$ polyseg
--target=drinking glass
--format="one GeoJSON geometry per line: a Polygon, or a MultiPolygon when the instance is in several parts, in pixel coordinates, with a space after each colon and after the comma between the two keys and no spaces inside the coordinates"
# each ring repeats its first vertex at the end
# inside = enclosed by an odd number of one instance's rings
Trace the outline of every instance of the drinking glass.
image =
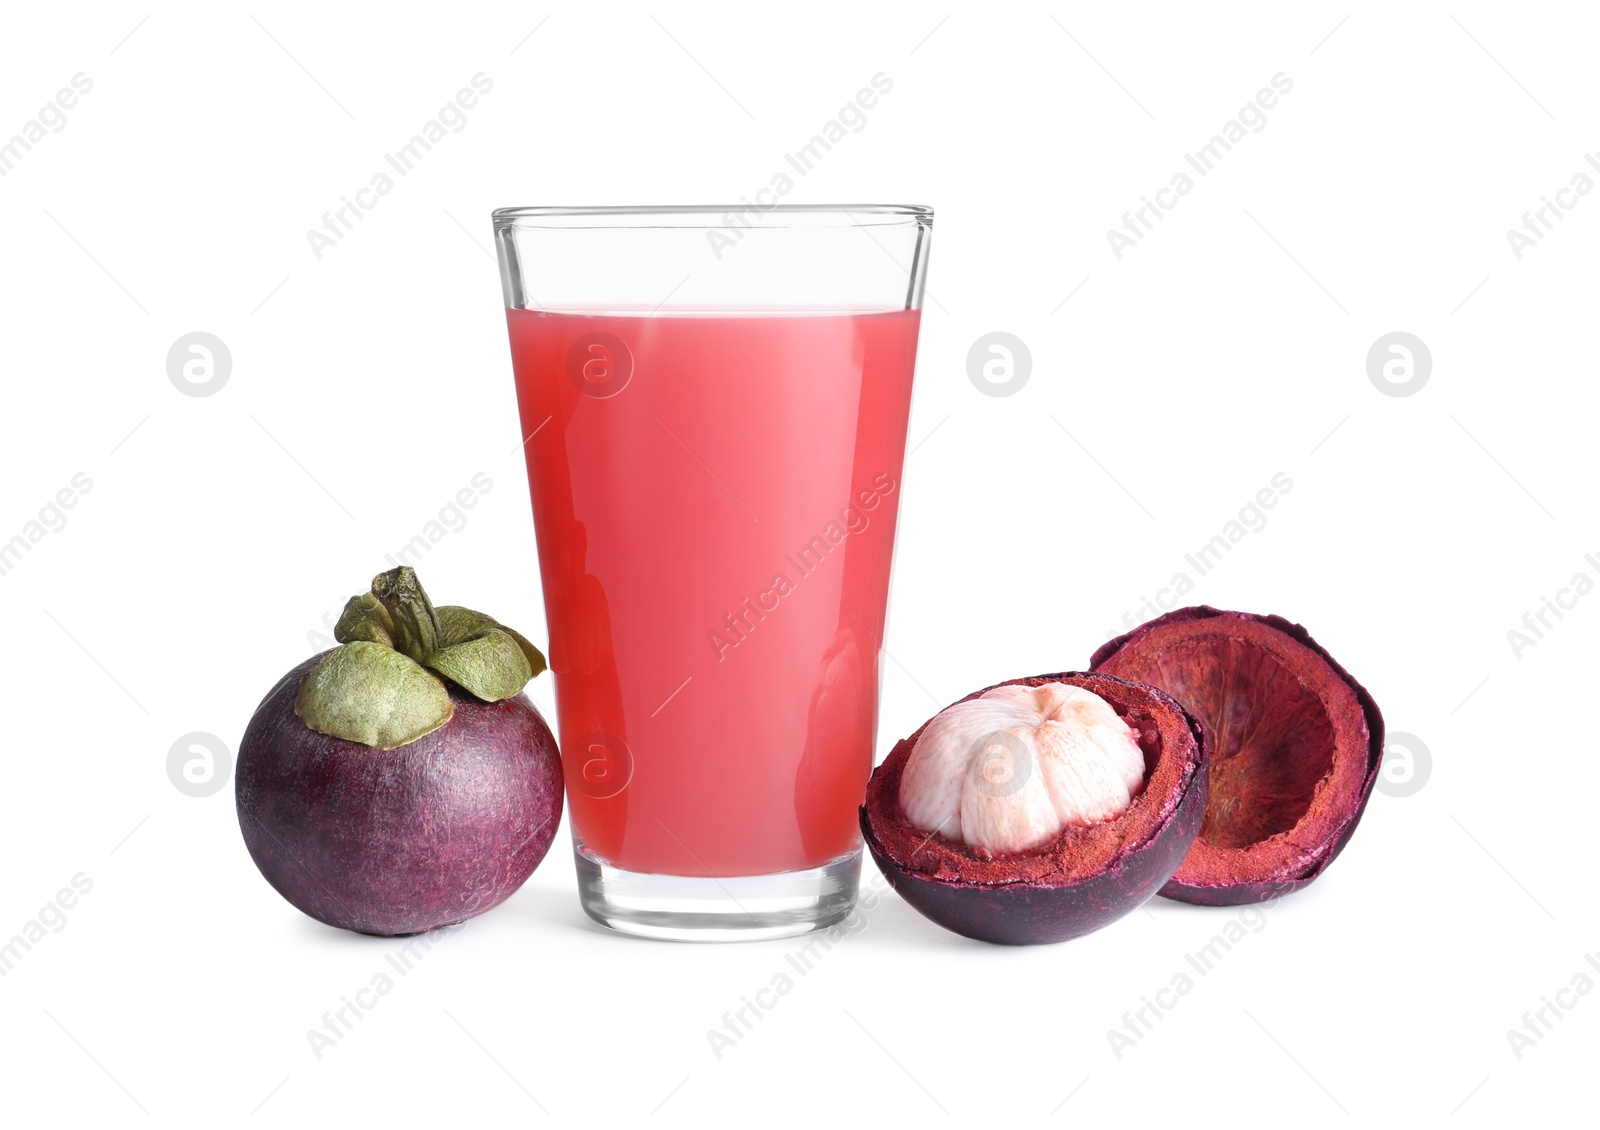
{"type": "Polygon", "coordinates": [[[505,208],[493,215],[527,463],[581,901],[587,914],[618,931],[659,938],[721,940],[780,937],[827,927],[852,909],[862,856],[858,812],[872,765],[884,627],[932,211],[909,205],[731,207],[505,208]]]}

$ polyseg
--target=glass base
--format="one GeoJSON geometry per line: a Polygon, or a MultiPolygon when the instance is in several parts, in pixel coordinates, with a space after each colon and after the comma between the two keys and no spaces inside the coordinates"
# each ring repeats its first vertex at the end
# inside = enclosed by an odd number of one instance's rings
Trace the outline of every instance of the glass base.
{"type": "Polygon", "coordinates": [[[575,844],[581,906],[596,922],[622,933],[663,940],[692,941],[750,941],[789,937],[823,929],[842,921],[851,912],[857,893],[861,859],[861,849],[812,869],[756,876],[724,877],[687,877],[623,871],[575,844]]]}

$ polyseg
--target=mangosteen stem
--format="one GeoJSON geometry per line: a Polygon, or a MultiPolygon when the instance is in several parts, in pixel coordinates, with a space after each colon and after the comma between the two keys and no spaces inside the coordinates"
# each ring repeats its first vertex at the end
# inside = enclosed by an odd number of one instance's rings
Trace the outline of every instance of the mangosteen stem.
{"type": "Polygon", "coordinates": [[[372,591],[388,612],[394,626],[394,648],[419,663],[427,665],[439,648],[441,635],[438,617],[432,604],[412,568],[403,566],[377,575],[373,580],[372,591]]]}
{"type": "Polygon", "coordinates": [[[544,657],[530,642],[486,615],[460,606],[435,608],[410,567],[399,567],[373,577],[370,594],[352,596],[334,629],[340,646],[327,654],[302,680],[295,704],[296,714],[316,732],[383,749],[397,748],[446,724],[455,710],[445,681],[483,702],[497,702],[516,696],[533,676],[546,668],[544,657]]]}

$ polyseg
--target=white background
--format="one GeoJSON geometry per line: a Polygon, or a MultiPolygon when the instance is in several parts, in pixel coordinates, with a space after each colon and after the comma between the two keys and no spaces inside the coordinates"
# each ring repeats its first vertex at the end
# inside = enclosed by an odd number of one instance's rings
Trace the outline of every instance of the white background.
{"type": "Polygon", "coordinates": [[[1600,994],[1585,996],[1519,1059],[1507,1038],[1600,949],[1592,873],[1597,596],[1589,595],[1518,656],[1506,634],[1600,552],[1593,502],[1593,267],[1600,199],[1586,197],[1518,260],[1504,234],[1576,174],[1600,139],[1594,23],[1579,7],[1260,5],[1202,14],[1184,7],[749,5],[428,8],[11,6],[1,35],[0,136],[10,136],[79,71],[94,87],[0,182],[4,389],[0,541],[82,472],[93,489],[4,577],[5,788],[0,791],[0,940],[21,929],[80,871],[94,887],[0,982],[0,1099],[7,1121],[301,1125],[504,1117],[524,1126],[652,1118],[661,1124],[1038,1122],[1335,1123],[1351,1118],[1501,1125],[1588,1103],[1600,994]],[[399,946],[320,927],[263,883],[241,844],[230,786],[196,799],[169,783],[167,753],[179,735],[205,731],[233,748],[254,705],[332,613],[479,471],[494,487],[422,565],[428,588],[544,636],[488,213],[506,204],[717,202],[753,194],[878,71],[894,88],[786,199],[926,203],[937,209],[889,632],[879,751],[968,690],[1008,677],[1077,666],[1280,471],[1294,486],[1190,598],[1300,620],[1375,693],[1391,725],[1432,753],[1428,779],[1397,763],[1344,856],[1315,886],[1284,901],[1120,1060],[1106,1038],[1237,913],[1157,901],[1098,934],[1060,946],[1003,950],[945,934],[889,894],[738,1046],[715,1058],[705,1033],[775,975],[797,942],[695,948],[610,937],[580,915],[565,833],[523,891],[441,944],[320,1061],[305,1038],[399,946]],[[305,237],[478,71],[495,86],[423,163],[319,261],[305,237]],[[1120,262],[1105,237],[1280,71],[1294,90],[1120,262]],[[966,375],[968,348],[996,329],[1028,343],[1033,374],[1015,396],[983,396],[966,375]],[[196,329],[227,342],[233,372],[215,396],[183,395],[165,372],[168,347],[196,329]],[[1428,343],[1432,376],[1416,395],[1388,396],[1367,378],[1368,347],[1397,329],[1428,343]]]}

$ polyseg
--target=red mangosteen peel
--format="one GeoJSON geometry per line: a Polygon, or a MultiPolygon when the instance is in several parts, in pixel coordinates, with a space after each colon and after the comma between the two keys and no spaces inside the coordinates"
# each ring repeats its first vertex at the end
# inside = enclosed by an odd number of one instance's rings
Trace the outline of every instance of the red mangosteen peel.
{"type": "Polygon", "coordinates": [[[1097,930],[1142,904],[1166,884],[1194,842],[1206,810],[1206,749],[1200,727],[1177,702],[1156,688],[1102,674],[1072,672],[1013,680],[976,692],[941,712],[894,748],[872,775],[860,819],[865,841],[890,884],[922,914],[954,932],[1004,945],[1058,942],[1097,930]]]}
{"type": "Polygon", "coordinates": [[[1094,670],[1160,687],[1200,720],[1210,749],[1209,802],[1196,844],[1161,894],[1176,900],[1209,905],[1257,903],[1302,888],[1324,872],[1352,836],[1377,779],[1384,748],[1384,722],[1372,696],[1299,625],[1275,615],[1262,616],[1201,606],[1173,611],[1103,645],[1091,658],[1094,670]]]}
{"type": "Polygon", "coordinates": [[[542,860],[555,834],[563,804],[561,759],[551,731],[521,689],[546,663],[528,640],[483,614],[457,606],[434,607],[409,567],[377,575],[370,592],[350,599],[333,633],[341,646],[306,660],[282,678],[253,714],[241,743],[236,778],[237,811],[248,851],[268,882],[297,908],[328,925],[386,936],[413,934],[470,918],[496,906],[518,889],[542,860]]]}

